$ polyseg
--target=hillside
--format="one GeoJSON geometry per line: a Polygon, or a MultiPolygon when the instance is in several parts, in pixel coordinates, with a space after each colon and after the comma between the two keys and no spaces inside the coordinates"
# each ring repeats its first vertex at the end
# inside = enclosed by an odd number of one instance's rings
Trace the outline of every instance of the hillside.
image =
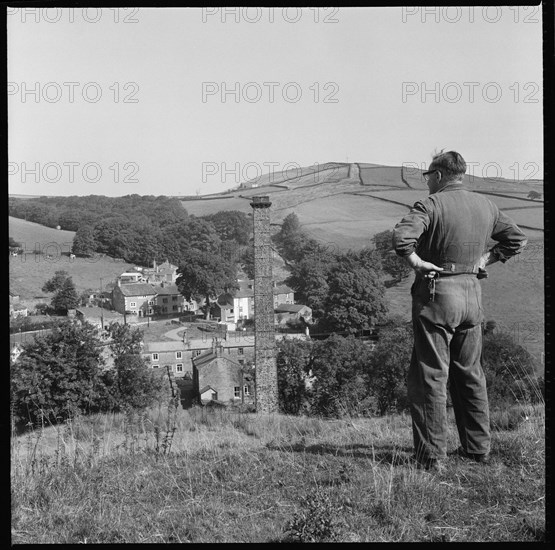
{"type": "MultiPolygon", "coordinates": [[[[141,414],[82,416],[66,426],[46,427],[11,440],[11,540],[13,544],[208,543],[333,542],[509,542],[546,542],[545,471],[545,414],[543,405],[492,412],[492,465],[482,465],[451,456],[446,472],[438,474],[417,469],[411,460],[412,446],[411,424],[409,415],[390,415],[380,418],[346,418],[337,420],[229,412],[207,407],[172,412],[161,404],[141,414]]],[[[447,437],[450,454],[459,443],[451,413],[447,437]]]]}
{"type": "Polygon", "coordinates": [[[102,277],[104,286],[132,265],[124,262],[107,257],[87,258],[70,258],[69,253],[75,232],[52,229],[38,224],[15,218],[9,216],[9,235],[22,244],[23,248],[30,253],[9,258],[9,281],[10,291],[19,295],[23,301],[30,304],[42,301],[49,302],[50,298],[41,289],[45,282],[52,277],[57,270],[65,270],[71,275],[78,292],[88,289],[99,289],[102,277]],[[32,253],[37,247],[38,242],[41,249],[51,256],[50,260],[43,255],[36,255],[32,253]]]}

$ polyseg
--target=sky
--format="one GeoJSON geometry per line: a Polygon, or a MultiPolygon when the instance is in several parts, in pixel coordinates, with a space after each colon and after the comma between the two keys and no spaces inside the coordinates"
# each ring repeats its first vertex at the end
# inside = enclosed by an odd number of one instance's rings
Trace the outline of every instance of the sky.
{"type": "Polygon", "coordinates": [[[292,176],[302,167],[329,162],[354,162],[426,168],[435,150],[456,150],[466,159],[471,175],[523,180],[543,177],[542,13],[540,7],[448,7],[272,8],[8,8],[8,133],[9,193],[32,195],[202,195],[224,191],[269,172],[288,171],[292,176]]]}

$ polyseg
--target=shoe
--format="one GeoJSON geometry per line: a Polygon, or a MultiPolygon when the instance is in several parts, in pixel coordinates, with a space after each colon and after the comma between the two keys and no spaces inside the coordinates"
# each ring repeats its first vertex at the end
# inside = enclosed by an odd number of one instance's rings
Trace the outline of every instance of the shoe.
{"type": "Polygon", "coordinates": [[[469,459],[482,464],[491,464],[491,457],[489,452],[485,453],[478,454],[465,451],[461,446],[457,450],[457,455],[463,458],[469,459]]]}

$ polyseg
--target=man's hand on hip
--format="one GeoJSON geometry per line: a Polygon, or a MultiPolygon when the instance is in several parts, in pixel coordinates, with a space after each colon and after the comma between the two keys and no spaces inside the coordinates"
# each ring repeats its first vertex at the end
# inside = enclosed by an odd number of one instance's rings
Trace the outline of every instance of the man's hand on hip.
{"type": "Polygon", "coordinates": [[[408,256],[405,258],[410,267],[416,272],[424,276],[435,276],[436,273],[444,270],[444,269],[430,262],[425,261],[420,258],[414,251],[408,256]]]}

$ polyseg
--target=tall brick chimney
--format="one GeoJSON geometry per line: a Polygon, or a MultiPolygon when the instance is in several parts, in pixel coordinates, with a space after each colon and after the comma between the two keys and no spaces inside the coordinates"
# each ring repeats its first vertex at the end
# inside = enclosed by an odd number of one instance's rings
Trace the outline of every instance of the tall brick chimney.
{"type": "Polygon", "coordinates": [[[271,203],[268,196],[254,196],[251,205],[253,210],[254,250],[254,274],[255,358],[255,401],[256,411],[269,413],[278,412],[277,367],[275,353],[274,312],[272,268],[272,256],[270,236],[270,209],[271,203]]]}

